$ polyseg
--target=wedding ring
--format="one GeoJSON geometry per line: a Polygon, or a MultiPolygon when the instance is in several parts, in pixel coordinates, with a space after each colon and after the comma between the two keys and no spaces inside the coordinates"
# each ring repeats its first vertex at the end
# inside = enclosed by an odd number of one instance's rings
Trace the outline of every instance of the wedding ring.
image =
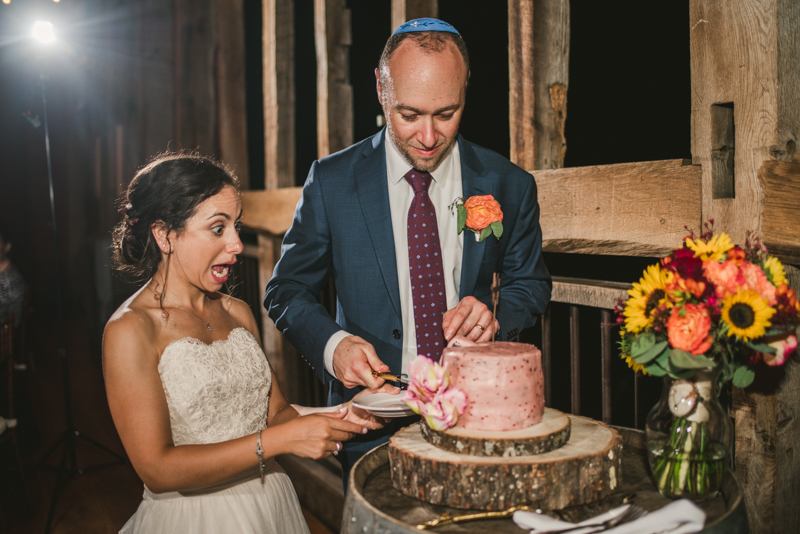
{"type": "Polygon", "coordinates": [[[333,451],[333,455],[336,456],[338,455],[339,450],[341,450],[341,443],[339,442],[335,442],[335,444],[336,450],[333,451]]]}
{"type": "Polygon", "coordinates": [[[480,328],[482,332],[486,329],[482,326],[483,325],[477,324],[474,326],[480,328]]]}

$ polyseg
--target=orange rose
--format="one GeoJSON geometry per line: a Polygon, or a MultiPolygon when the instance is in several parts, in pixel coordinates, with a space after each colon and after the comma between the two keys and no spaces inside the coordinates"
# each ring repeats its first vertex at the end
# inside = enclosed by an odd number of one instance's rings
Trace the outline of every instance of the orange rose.
{"type": "Polygon", "coordinates": [[[494,223],[503,220],[503,213],[499,204],[492,195],[484,195],[480,196],[472,196],[464,202],[464,206],[467,210],[466,227],[479,232],[494,223]]]}
{"type": "Polygon", "coordinates": [[[667,326],[669,344],[674,348],[689,352],[694,355],[703,354],[712,347],[712,338],[709,334],[711,320],[705,307],[698,305],[687,303],[684,307],[673,307],[667,326]],[[681,310],[686,311],[683,315],[681,310]]]}

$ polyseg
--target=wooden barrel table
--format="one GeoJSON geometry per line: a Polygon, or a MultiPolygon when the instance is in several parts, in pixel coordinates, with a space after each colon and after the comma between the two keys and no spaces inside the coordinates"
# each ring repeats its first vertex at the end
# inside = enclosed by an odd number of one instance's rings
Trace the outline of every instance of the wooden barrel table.
{"type": "MultiPolygon", "coordinates": [[[[464,510],[429,504],[405,495],[394,488],[391,481],[387,443],[364,456],[353,468],[349,479],[341,532],[345,534],[362,534],[417,533],[416,525],[435,518],[446,512],[456,515],[468,513],[464,510]]],[[[567,521],[578,522],[597,515],[626,502],[633,502],[649,510],[656,510],[671,501],[658,492],[650,477],[645,450],[645,440],[643,431],[615,427],[623,439],[622,480],[612,494],[598,502],[565,509],[551,514],[567,521]]],[[[734,474],[729,469],[719,496],[700,504],[707,514],[706,527],[703,532],[709,534],[746,534],[749,529],[740,485],[734,474]]],[[[437,527],[431,532],[452,533],[520,534],[528,531],[517,527],[510,518],[474,521],[437,527]]]]}

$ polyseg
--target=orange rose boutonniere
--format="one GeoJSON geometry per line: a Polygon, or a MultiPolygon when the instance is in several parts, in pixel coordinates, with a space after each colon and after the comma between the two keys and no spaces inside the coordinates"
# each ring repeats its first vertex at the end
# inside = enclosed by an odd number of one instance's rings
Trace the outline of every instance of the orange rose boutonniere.
{"type": "Polygon", "coordinates": [[[457,225],[459,234],[466,228],[474,232],[476,241],[481,242],[492,234],[499,240],[503,232],[503,213],[499,204],[492,195],[483,195],[479,196],[473,196],[467,199],[457,198],[451,206],[451,210],[455,207],[457,214],[457,225]]]}

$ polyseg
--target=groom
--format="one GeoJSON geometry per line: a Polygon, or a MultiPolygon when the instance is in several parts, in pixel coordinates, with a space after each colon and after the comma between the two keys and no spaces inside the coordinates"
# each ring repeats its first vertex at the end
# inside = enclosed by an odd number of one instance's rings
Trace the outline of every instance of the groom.
{"type": "MultiPolygon", "coordinates": [[[[329,405],[349,400],[363,387],[377,388],[383,381],[372,376],[372,371],[407,374],[409,362],[421,353],[437,360],[446,344],[459,334],[473,341],[489,341],[493,328],[498,328],[498,340],[515,340],[520,331],[533,325],[550,300],[551,280],[542,258],[537,190],[532,176],[499,155],[465,140],[457,134],[464,107],[469,71],[468,54],[463,40],[453,26],[436,19],[416,19],[401,26],[388,40],[376,71],[377,91],[388,125],[376,135],[313,163],[291,226],[284,239],[281,258],[266,289],[265,306],[274,322],[325,383],[331,382],[329,405]],[[457,232],[457,218],[449,207],[455,199],[491,194],[502,208],[504,232],[499,239],[491,235],[479,243],[473,231],[457,232]],[[318,301],[320,290],[331,275],[338,293],[335,321],[318,301]],[[502,275],[502,290],[495,323],[492,316],[490,288],[494,272],[502,275]]],[[[346,477],[357,458],[389,438],[405,421],[396,420],[383,429],[345,443],[340,459],[346,477]]]]}

